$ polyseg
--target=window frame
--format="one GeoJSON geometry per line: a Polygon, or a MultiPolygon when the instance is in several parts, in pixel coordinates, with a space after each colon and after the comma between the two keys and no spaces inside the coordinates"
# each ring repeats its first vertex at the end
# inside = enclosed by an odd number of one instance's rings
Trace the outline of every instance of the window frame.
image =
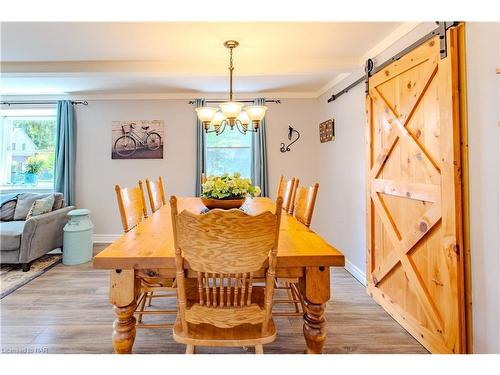
{"type": "MultiPolygon", "coordinates": [[[[25,108],[21,109],[17,108],[13,109],[0,109],[1,124],[5,121],[13,121],[17,119],[30,120],[38,120],[50,118],[54,119],[56,122],[56,107],[52,108],[25,108]]],[[[0,176],[0,195],[14,193],[32,192],[39,193],[49,193],[54,192],[54,185],[52,180],[52,186],[49,188],[45,187],[14,185],[4,184],[3,180],[4,176],[0,176]]],[[[11,145],[12,151],[27,151],[19,149],[16,144],[15,150],[12,144],[16,142],[10,141],[11,145]]],[[[55,152],[56,140],[54,142],[54,155],[55,152]]],[[[6,168],[10,169],[12,164],[6,168]]]]}
{"type": "MultiPolygon", "coordinates": [[[[210,149],[233,150],[237,149],[246,150],[250,150],[250,157],[249,164],[250,176],[242,176],[250,178],[253,182],[254,178],[254,171],[253,154],[254,148],[255,143],[253,139],[253,133],[249,132],[244,135],[242,134],[240,135],[251,137],[249,146],[209,146],[208,144],[209,134],[203,133],[204,140],[203,145],[204,145],[203,150],[204,155],[203,160],[203,169],[202,173],[205,173],[208,177],[210,174],[207,169],[208,153],[209,148],[210,149]]],[[[227,128],[220,136],[223,136],[224,133],[234,131],[238,132],[237,128],[231,129],[227,128]]],[[[216,135],[213,136],[216,137],[216,135]]]]}

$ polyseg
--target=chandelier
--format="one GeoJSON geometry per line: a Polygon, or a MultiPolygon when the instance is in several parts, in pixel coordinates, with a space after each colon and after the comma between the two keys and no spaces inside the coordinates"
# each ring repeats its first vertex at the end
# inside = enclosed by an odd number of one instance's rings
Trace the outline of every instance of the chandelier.
{"type": "Polygon", "coordinates": [[[229,69],[230,76],[229,79],[229,101],[220,104],[218,109],[214,107],[204,106],[195,109],[198,117],[203,126],[206,133],[210,133],[214,132],[218,135],[224,132],[228,125],[232,131],[236,127],[241,133],[245,134],[248,132],[257,132],[261,121],[264,118],[267,107],[265,106],[254,105],[243,108],[244,104],[233,100],[233,50],[240,44],[234,40],[228,40],[223,45],[230,50],[229,69]]]}

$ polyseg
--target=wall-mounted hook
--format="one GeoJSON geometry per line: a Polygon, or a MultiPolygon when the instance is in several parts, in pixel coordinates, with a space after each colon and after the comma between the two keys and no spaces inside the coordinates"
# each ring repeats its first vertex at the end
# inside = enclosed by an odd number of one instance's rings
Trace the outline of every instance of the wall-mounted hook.
{"type": "Polygon", "coordinates": [[[292,136],[294,132],[297,134],[297,138],[287,145],[285,147],[285,143],[281,143],[281,147],[280,150],[283,154],[284,153],[288,151],[291,151],[290,146],[296,142],[297,142],[300,137],[300,133],[295,129],[291,126],[289,126],[288,136],[288,140],[292,140],[292,136]]]}

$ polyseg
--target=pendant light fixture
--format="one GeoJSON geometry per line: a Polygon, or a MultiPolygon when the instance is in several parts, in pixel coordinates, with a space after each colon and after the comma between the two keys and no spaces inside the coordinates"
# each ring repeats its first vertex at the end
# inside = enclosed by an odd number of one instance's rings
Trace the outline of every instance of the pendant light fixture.
{"type": "Polygon", "coordinates": [[[233,50],[240,44],[234,40],[229,40],[224,43],[225,47],[229,49],[230,53],[229,68],[230,77],[229,82],[229,101],[221,103],[219,111],[216,107],[203,106],[195,109],[199,120],[203,125],[206,133],[216,132],[216,135],[222,134],[228,125],[232,129],[237,128],[241,133],[245,134],[248,132],[257,132],[260,124],[266,113],[267,107],[257,105],[244,107],[244,103],[233,101],[233,50]],[[249,128],[250,123],[253,125],[249,128]]]}

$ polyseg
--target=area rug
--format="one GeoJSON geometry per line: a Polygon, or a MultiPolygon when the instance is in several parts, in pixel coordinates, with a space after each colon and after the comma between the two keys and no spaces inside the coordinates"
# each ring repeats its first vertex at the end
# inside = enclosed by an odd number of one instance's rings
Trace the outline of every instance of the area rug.
{"type": "Polygon", "coordinates": [[[1,292],[0,299],[1,299],[28,283],[35,279],[62,261],[62,253],[57,253],[55,254],[46,254],[32,263],[30,270],[26,272],[22,272],[21,265],[1,265],[0,270],[0,286],[1,292]]]}

